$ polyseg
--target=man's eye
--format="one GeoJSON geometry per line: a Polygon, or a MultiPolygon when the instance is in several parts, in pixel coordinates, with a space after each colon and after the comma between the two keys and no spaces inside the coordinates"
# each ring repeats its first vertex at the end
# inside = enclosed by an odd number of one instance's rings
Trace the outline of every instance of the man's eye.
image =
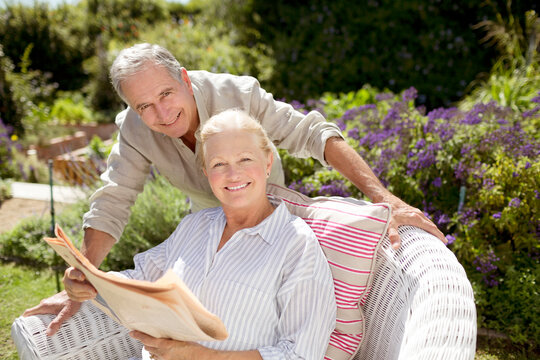
{"type": "Polygon", "coordinates": [[[143,105],[139,107],[139,111],[141,112],[148,108],[149,106],[149,104],[144,104],[146,105],[143,105]]]}

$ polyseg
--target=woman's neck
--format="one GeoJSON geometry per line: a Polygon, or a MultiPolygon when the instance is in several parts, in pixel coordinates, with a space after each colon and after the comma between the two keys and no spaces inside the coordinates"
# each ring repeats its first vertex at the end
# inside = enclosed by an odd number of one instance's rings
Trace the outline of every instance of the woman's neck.
{"type": "Polygon", "coordinates": [[[249,208],[235,209],[222,207],[227,221],[226,226],[230,229],[236,231],[246,228],[254,227],[268,217],[274,211],[274,207],[265,195],[264,201],[259,202],[261,205],[254,208],[249,208]]]}

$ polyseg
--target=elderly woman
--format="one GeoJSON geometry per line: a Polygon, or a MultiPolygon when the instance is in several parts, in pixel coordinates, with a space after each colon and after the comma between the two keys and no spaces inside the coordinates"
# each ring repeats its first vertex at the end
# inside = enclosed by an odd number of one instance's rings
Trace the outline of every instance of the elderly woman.
{"type": "MultiPolygon", "coordinates": [[[[224,341],[195,343],[155,338],[134,330],[130,335],[144,343],[143,357],[155,359],[322,359],[335,323],[336,306],[332,278],[327,262],[311,229],[299,218],[290,214],[286,207],[281,201],[266,194],[266,181],[272,165],[273,157],[269,140],[260,124],[242,111],[228,110],[211,118],[201,130],[198,156],[213,192],[221,203],[221,207],[202,210],[185,217],[171,236],[161,244],[134,257],[135,269],[123,271],[123,276],[154,281],[163,275],[167,269],[173,269],[207,308],[222,319],[229,333],[229,338],[224,341]]],[[[67,286],[67,291],[72,299],[80,301],[85,298],[85,294],[73,294],[67,286]]]]}

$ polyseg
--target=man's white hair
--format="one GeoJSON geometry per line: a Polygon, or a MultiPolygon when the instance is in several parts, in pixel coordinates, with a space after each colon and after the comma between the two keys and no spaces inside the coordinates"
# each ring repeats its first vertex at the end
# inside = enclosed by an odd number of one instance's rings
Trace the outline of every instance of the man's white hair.
{"type": "Polygon", "coordinates": [[[110,71],[110,76],[111,82],[115,90],[122,99],[128,104],[121,87],[122,81],[145,69],[146,66],[160,66],[165,68],[171,76],[181,82],[182,67],[175,57],[169,51],[163,47],[158,45],[146,43],[141,43],[122,50],[118,55],[112,65],[110,71]]]}

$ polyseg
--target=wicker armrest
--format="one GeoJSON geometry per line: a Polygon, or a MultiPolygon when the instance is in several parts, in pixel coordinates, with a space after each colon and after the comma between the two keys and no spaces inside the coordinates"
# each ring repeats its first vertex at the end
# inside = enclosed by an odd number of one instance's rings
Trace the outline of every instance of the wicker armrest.
{"type": "Polygon", "coordinates": [[[48,359],[53,360],[83,360],[128,359],[132,357],[140,357],[142,347],[141,343],[131,338],[128,334],[128,330],[111,319],[90,302],[85,302],[74,316],[63,324],[58,332],[52,337],[46,336],[45,331],[49,323],[54,319],[54,315],[41,315],[17,318],[12,325],[11,334],[18,351],[20,359],[27,360],[48,359]]]}
{"type": "Polygon", "coordinates": [[[377,258],[377,267],[371,291],[363,308],[366,319],[366,333],[364,341],[355,359],[424,359],[428,360],[445,359],[474,359],[476,344],[476,312],[472,288],[463,269],[452,252],[437,238],[416,227],[404,226],[399,228],[402,244],[397,251],[390,248],[387,236],[377,258]]]}

